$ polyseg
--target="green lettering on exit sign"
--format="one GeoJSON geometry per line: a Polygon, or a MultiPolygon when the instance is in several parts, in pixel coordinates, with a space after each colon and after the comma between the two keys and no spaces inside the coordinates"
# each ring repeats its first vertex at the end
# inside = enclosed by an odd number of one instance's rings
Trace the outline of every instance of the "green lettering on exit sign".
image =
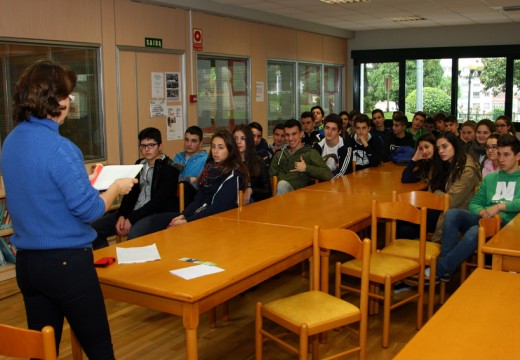
{"type": "Polygon", "coordinates": [[[158,38],[145,38],[145,47],[162,48],[162,39],[158,38]]]}

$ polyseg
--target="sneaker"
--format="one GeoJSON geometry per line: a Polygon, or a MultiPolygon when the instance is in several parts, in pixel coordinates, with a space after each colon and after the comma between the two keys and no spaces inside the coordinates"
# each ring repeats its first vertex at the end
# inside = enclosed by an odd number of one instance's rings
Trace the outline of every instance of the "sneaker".
{"type": "MultiPolygon", "coordinates": [[[[424,273],[425,279],[424,286],[429,286],[430,284],[430,267],[426,267],[424,273]]],[[[435,280],[435,284],[439,284],[440,282],[440,281],[439,277],[436,276],[435,280]]]]}
{"type": "Polygon", "coordinates": [[[453,276],[453,275],[449,273],[446,273],[441,276],[440,281],[447,283],[451,281],[453,276]]]}
{"type": "Polygon", "coordinates": [[[413,289],[413,286],[409,284],[402,282],[397,282],[394,286],[394,294],[398,294],[402,292],[409,291],[413,289]]]}

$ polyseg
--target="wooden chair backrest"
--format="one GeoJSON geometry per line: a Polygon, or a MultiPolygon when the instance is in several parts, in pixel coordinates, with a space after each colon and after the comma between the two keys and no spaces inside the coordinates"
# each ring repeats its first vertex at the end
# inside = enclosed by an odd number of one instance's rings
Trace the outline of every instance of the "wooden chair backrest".
{"type": "Polygon", "coordinates": [[[369,275],[370,271],[371,241],[367,238],[362,241],[355,232],[345,229],[336,229],[320,230],[319,226],[314,225],[313,248],[313,259],[312,264],[313,268],[312,285],[313,290],[321,290],[328,293],[329,271],[329,264],[321,262],[320,260],[323,253],[330,253],[331,250],[338,251],[348,254],[362,261],[361,292],[361,301],[360,308],[362,313],[368,309],[369,275]]]}
{"type": "Polygon", "coordinates": [[[46,326],[40,331],[31,330],[19,328],[7,325],[0,324],[0,355],[18,358],[36,358],[46,360],[57,360],[54,330],[51,326],[46,326]]]}
{"type": "Polygon", "coordinates": [[[356,161],[354,160],[352,160],[352,172],[355,173],[356,171],[356,161]]]}
{"type": "Polygon", "coordinates": [[[277,176],[273,176],[270,178],[271,182],[272,194],[273,197],[277,195],[277,190],[278,178],[277,176]]]}
{"type": "Polygon", "coordinates": [[[408,203],[414,206],[419,208],[424,207],[428,209],[443,211],[445,213],[449,209],[450,203],[450,198],[449,194],[444,194],[444,196],[438,196],[433,193],[426,191],[413,191],[405,193],[399,194],[397,197],[398,200],[408,203]]]}
{"type": "MultiPolygon", "coordinates": [[[[419,239],[420,243],[419,250],[419,258],[422,264],[425,260],[426,234],[426,207],[421,207],[420,209],[406,202],[400,201],[386,202],[382,203],[372,199],[371,239],[377,239],[377,233],[378,219],[384,219],[390,223],[389,229],[390,233],[389,239],[390,243],[394,241],[396,237],[397,220],[406,221],[420,225],[420,232],[419,239]]],[[[376,252],[376,241],[372,241],[372,251],[376,252]]]]}
{"type": "Polygon", "coordinates": [[[477,265],[480,269],[485,267],[485,257],[482,251],[482,247],[486,241],[488,239],[495,235],[500,230],[501,226],[501,217],[497,213],[494,217],[490,218],[481,218],[479,221],[478,239],[477,258],[477,265]]]}
{"type": "Polygon", "coordinates": [[[179,212],[183,212],[183,211],[185,207],[184,188],[185,184],[181,182],[178,185],[178,189],[179,207],[179,212]]]}

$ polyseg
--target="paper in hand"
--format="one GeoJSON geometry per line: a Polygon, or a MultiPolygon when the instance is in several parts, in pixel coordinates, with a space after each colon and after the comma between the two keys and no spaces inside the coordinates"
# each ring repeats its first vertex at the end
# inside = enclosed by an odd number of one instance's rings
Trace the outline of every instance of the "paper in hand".
{"type": "Polygon", "coordinates": [[[98,190],[105,190],[109,188],[117,179],[126,178],[135,178],[136,176],[141,170],[143,166],[142,164],[134,165],[116,165],[104,166],[98,164],[94,171],[99,173],[90,181],[93,187],[98,190]]]}

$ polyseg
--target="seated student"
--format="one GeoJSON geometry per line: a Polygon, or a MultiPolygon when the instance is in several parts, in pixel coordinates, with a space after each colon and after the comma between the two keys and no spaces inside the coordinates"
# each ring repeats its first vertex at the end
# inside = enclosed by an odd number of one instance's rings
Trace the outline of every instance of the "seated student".
{"type": "Polygon", "coordinates": [[[456,137],[460,139],[460,133],[458,129],[459,128],[459,124],[457,118],[453,115],[449,115],[451,116],[447,116],[444,122],[444,131],[447,132],[452,132],[456,137]]]}
{"type": "Polygon", "coordinates": [[[479,165],[482,170],[486,157],[486,141],[489,136],[496,131],[495,123],[489,119],[482,119],[477,123],[476,128],[476,135],[475,140],[465,145],[465,149],[469,155],[471,155],[474,159],[479,165]]]}
{"type": "Polygon", "coordinates": [[[303,132],[302,141],[303,144],[311,147],[320,140],[320,136],[319,131],[314,131],[314,119],[312,113],[307,111],[302,113],[300,119],[303,132]]]}
{"type": "Polygon", "coordinates": [[[253,137],[251,130],[247,125],[241,124],[236,126],[233,131],[233,136],[239,153],[241,158],[248,170],[249,176],[249,181],[243,195],[243,205],[246,205],[252,202],[256,202],[268,198],[272,195],[271,184],[269,176],[268,168],[264,160],[256,154],[253,137]]]}
{"type": "Polygon", "coordinates": [[[371,126],[371,131],[372,137],[376,138],[377,146],[380,150],[382,156],[382,150],[384,145],[392,135],[392,131],[390,128],[386,128],[384,124],[385,120],[385,115],[381,109],[374,109],[371,114],[372,114],[372,122],[373,126],[371,126]]]}
{"type": "Polygon", "coordinates": [[[427,116],[425,120],[423,128],[429,133],[433,134],[436,136],[439,134],[435,128],[435,122],[432,116],[427,116]]]}
{"type": "Polygon", "coordinates": [[[427,182],[429,180],[436,144],[436,137],[432,134],[425,134],[418,138],[415,152],[410,163],[406,167],[403,171],[401,181],[403,183],[415,183],[423,181],[427,182]]]}
{"type": "Polygon", "coordinates": [[[203,132],[201,128],[197,126],[191,126],[185,131],[184,140],[184,151],[176,154],[173,160],[172,165],[180,170],[179,183],[182,182],[185,184],[184,190],[185,200],[185,204],[189,204],[193,199],[197,190],[197,179],[202,171],[208,155],[206,151],[202,149],[203,132]]]}
{"type": "Polygon", "coordinates": [[[135,163],[144,165],[138,177],[138,184],[132,188],[129,194],[125,195],[118,210],[108,214],[93,222],[92,226],[97,232],[97,236],[93,243],[93,248],[97,249],[109,246],[106,238],[118,234],[118,235],[132,237],[137,225],[144,218],[150,215],[163,212],[178,210],[178,203],[176,199],[179,171],[171,165],[171,160],[161,152],[162,148],[162,138],[159,129],[149,127],[142,130],[138,135],[140,152],[144,156],[135,163]]]}
{"type": "Polygon", "coordinates": [[[415,142],[417,142],[417,139],[421,136],[427,133],[427,132],[424,128],[424,124],[426,119],[426,115],[423,111],[419,111],[414,114],[412,121],[411,127],[407,128],[406,131],[412,135],[414,139],[415,142]]]}
{"type": "Polygon", "coordinates": [[[438,112],[440,113],[436,113],[433,118],[434,118],[435,128],[436,129],[438,133],[444,132],[445,130],[445,123],[446,115],[442,113],[438,112]]]}
{"type": "Polygon", "coordinates": [[[274,154],[284,146],[286,145],[285,141],[285,137],[283,124],[276,124],[274,128],[273,129],[273,144],[269,146],[272,153],[274,154]]]}
{"type": "Polygon", "coordinates": [[[226,130],[220,130],[215,132],[211,139],[211,151],[198,182],[199,190],[195,198],[182,213],[168,212],[153,215],[142,219],[134,233],[134,237],[142,236],[171,227],[176,226],[237,207],[238,203],[238,193],[248,181],[248,172],[241,158],[232,135],[226,130]]]}
{"type": "Polygon", "coordinates": [[[415,142],[411,134],[405,131],[407,127],[408,121],[406,115],[397,115],[393,120],[393,125],[392,129],[393,133],[388,139],[383,149],[383,155],[382,160],[386,162],[390,160],[393,152],[397,149],[402,146],[408,146],[414,148],[415,146],[415,142]]]}
{"type": "MultiPolygon", "coordinates": [[[[436,151],[434,158],[433,166],[429,183],[429,190],[439,196],[443,196],[447,192],[450,196],[450,208],[457,208],[466,209],[468,204],[474,193],[475,186],[478,186],[481,180],[481,173],[480,168],[473,158],[465,153],[461,141],[452,133],[446,132],[438,136],[436,143],[436,151]]],[[[440,243],[443,218],[440,215],[432,240],[440,243]]]]}
{"type": "Polygon", "coordinates": [[[381,162],[379,149],[377,139],[370,134],[370,120],[367,115],[361,114],[354,117],[355,132],[352,136],[352,144],[354,159],[356,162],[356,169],[361,170],[370,167],[378,166],[381,162]]]}
{"type": "MultiPolygon", "coordinates": [[[[498,160],[500,172],[487,175],[482,182],[477,193],[471,200],[468,206],[468,210],[460,209],[452,209],[447,212],[443,226],[441,255],[437,261],[437,272],[440,276],[440,281],[449,281],[459,264],[472,255],[477,246],[479,218],[490,218],[497,214],[501,215],[502,225],[506,224],[520,212],[520,169],[518,164],[520,160],[520,142],[514,135],[506,134],[500,136],[498,140],[498,160]]],[[[425,269],[428,275],[429,269],[425,269]]]]}
{"type": "Polygon", "coordinates": [[[499,168],[498,159],[498,142],[499,134],[491,134],[486,141],[486,160],[484,161],[484,165],[482,169],[482,178],[484,178],[489,174],[498,172],[499,168]]]}
{"type": "Polygon", "coordinates": [[[471,143],[475,141],[476,135],[477,124],[476,122],[472,120],[468,120],[463,123],[461,127],[460,133],[460,137],[462,141],[466,144],[471,143]]]}
{"type": "Polygon", "coordinates": [[[346,111],[342,111],[338,114],[342,120],[342,128],[341,133],[343,137],[347,136],[344,134],[350,135],[350,130],[349,113],[346,111]]]}
{"type": "Polygon", "coordinates": [[[352,172],[352,148],[348,139],[344,139],[340,136],[342,127],[342,121],[338,114],[331,113],[325,118],[324,125],[324,139],[314,145],[314,147],[322,157],[333,174],[335,178],[352,172]]]}
{"type": "Polygon", "coordinates": [[[273,158],[269,170],[270,176],[277,176],[279,180],[276,194],[280,195],[309,185],[312,178],[322,180],[329,180],[334,176],[319,153],[315,149],[303,145],[302,142],[303,133],[300,122],[294,119],[290,119],[284,124],[285,136],[288,146],[277,152],[273,158]]]}
{"type": "Polygon", "coordinates": [[[313,106],[310,111],[313,115],[314,125],[314,130],[317,131],[323,136],[323,122],[325,115],[324,116],[324,111],[322,107],[317,105],[318,106],[313,106]]]}
{"type": "Polygon", "coordinates": [[[268,166],[273,155],[273,154],[266,140],[262,137],[263,129],[261,125],[257,122],[253,122],[248,125],[252,131],[254,139],[256,149],[256,153],[265,161],[268,166]]]}

